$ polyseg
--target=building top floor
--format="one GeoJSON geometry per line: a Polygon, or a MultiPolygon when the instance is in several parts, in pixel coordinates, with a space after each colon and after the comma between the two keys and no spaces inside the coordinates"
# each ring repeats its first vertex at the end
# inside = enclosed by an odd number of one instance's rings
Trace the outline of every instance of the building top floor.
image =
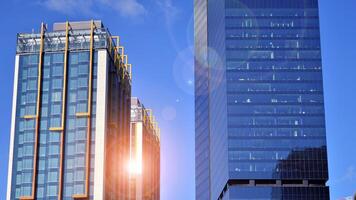
{"type": "Polygon", "coordinates": [[[145,108],[145,107],[140,101],[137,97],[132,97],[131,100],[131,122],[142,122],[144,126],[148,128],[149,132],[152,132],[155,136],[158,141],[160,140],[160,130],[153,114],[153,113],[152,109],[145,108]]]}

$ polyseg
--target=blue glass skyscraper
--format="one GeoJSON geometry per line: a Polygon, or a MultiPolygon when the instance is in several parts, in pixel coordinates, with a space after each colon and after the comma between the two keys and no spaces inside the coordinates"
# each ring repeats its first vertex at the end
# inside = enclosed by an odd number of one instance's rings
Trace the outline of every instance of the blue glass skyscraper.
{"type": "Polygon", "coordinates": [[[129,194],[129,175],[127,167],[129,161],[130,139],[131,79],[130,67],[123,47],[119,45],[119,38],[111,35],[107,28],[99,21],[55,23],[51,31],[42,23],[40,33],[21,33],[17,35],[17,47],[15,65],[14,92],[11,131],[7,199],[18,199],[22,200],[41,199],[69,200],[76,199],[127,199],[129,194]]]}
{"type": "Polygon", "coordinates": [[[318,0],[195,0],[195,111],[196,133],[196,200],[242,199],[329,199],[329,189],[326,185],[328,173],[322,71],[318,0]]]}

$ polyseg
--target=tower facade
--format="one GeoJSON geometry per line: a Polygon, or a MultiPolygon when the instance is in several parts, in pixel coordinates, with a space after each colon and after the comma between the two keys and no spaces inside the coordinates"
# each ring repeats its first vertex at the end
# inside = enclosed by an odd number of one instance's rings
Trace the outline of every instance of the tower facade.
{"type": "Polygon", "coordinates": [[[8,178],[7,199],[99,199],[127,199],[129,192],[129,174],[126,166],[129,160],[130,134],[131,79],[130,68],[123,47],[119,46],[119,38],[111,35],[107,28],[99,21],[55,23],[52,31],[48,30],[46,25],[42,24],[40,33],[30,33],[18,34],[15,67],[14,89],[8,178]]]}
{"type": "Polygon", "coordinates": [[[154,117],[151,109],[146,109],[142,103],[137,98],[133,97],[131,99],[131,136],[130,142],[131,146],[130,155],[130,186],[130,200],[160,200],[160,130],[154,117]]]}
{"type": "Polygon", "coordinates": [[[328,175],[324,104],[318,2],[316,0],[195,0],[195,110],[196,132],[196,200],[237,199],[329,199],[329,189],[326,185],[328,175]]]}

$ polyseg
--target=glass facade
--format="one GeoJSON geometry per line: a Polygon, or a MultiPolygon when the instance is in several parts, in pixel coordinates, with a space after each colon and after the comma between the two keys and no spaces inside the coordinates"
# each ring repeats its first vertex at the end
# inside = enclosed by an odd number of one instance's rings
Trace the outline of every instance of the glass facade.
{"type": "Polygon", "coordinates": [[[127,197],[129,188],[127,171],[125,167],[129,156],[131,77],[127,65],[116,47],[118,40],[114,40],[107,29],[98,21],[92,22],[74,22],[69,30],[69,23],[63,28],[48,32],[43,24],[41,34],[18,34],[17,51],[17,85],[14,111],[13,145],[11,160],[13,168],[9,170],[10,189],[8,199],[61,199],[65,200],[74,199],[123,199],[127,197]],[[105,188],[102,196],[98,198],[94,197],[94,186],[95,160],[96,156],[105,157],[105,163],[116,162],[115,166],[121,169],[112,168],[104,172],[109,174],[118,173],[120,177],[107,178],[111,190],[105,188]],[[104,114],[100,120],[105,120],[107,133],[103,130],[99,134],[108,138],[108,147],[104,146],[104,151],[110,152],[109,146],[119,146],[118,150],[110,154],[95,155],[96,150],[97,122],[97,103],[98,98],[107,100],[108,108],[99,111],[104,114]],[[97,96],[98,70],[102,70],[101,76],[107,78],[102,85],[107,90],[105,98],[97,96]],[[102,56],[99,64],[99,52],[102,56]],[[114,180],[114,185],[110,184],[114,180]]]}
{"type": "MultiPolygon", "coordinates": [[[[95,110],[96,104],[96,91],[97,69],[97,52],[94,53],[93,60],[93,77],[92,75],[93,86],[91,104],[93,112],[90,118],[86,117],[77,117],[78,113],[84,113],[88,112],[89,74],[89,51],[83,51],[79,52],[69,52],[68,74],[69,78],[68,85],[67,103],[66,124],[66,129],[64,161],[64,181],[65,185],[63,193],[64,198],[62,199],[68,200],[72,199],[73,194],[82,194],[85,192],[86,148],[88,120],[95,122],[96,116],[95,110]]],[[[95,123],[91,123],[91,161],[90,177],[94,176],[94,151],[93,147],[95,146],[95,123]]],[[[90,187],[93,188],[93,178],[90,178],[90,187]]],[[[88,191],[94,191],[92,189],[88,191]]]]}
{"type": "Polygon", "coordinates": [[[33,164],[33,156],[35,140],[34,136],[35,124],[35,119],[31,118],[26,119],[25,116],[34,116],[36,113],[37,98],[38,78],[38,55],[34,54],[22,56],[19,59],[18,88],[16,116],[16,123],[14,145],[18,148],[14,148],[13,155],[14,159],[13,164],[13,170],[12,177],[13,183],[11,187],[12,192],[11,195],[11,199],[19,198],[21,196],[27,196],[31,194],[32,188],[33,164]]]}
{"type": "MultiPolygon", "coordinates": [[[[232,0],[218,1],[212,0],[204,1],[196,0],[196,7],[201,6],[202,2],[209,2],[205,15],[207,28],[203,34],[207,34],[205,47],[198,46],[197,52],[204,48],[211,48],[221,57],[224,74],[224,78],[215,78],[217,65],[213,55],[207,58],[208,78],[196,73],[196,86],[202,81],[215,82],[214,87],[208,88],[208,104],[205,108],[211,115],[218,115],[217,119],[204,119],[210,128],[208,133],[210,162],[208,172],[210,179],[216,180],[227,173],[229,178],[223,185],[219,184],[211,185],[208,192],[197,190],[197,199],[329,199],[329,190],[325,185],[328,179],[324,103],[318,7],[318,0],[232,0]],[[212,171],[215,165],[212,157],[218,151],[227,153],[220,154],[219,161],[228,162],[228,172],[212,171]],[[214,127],[220,127],[227,126],[227,136],[224,128],[220,128],[219,136],[214,136],[214,127]],[[223,38],[219,44],[224,46],[223,52],[216,43],[223,38]],[[226,102],[221,102],[221,97],[226,94],[226,102]],[[202,198],[206,193],[211,193],[208,198],[202,198]],[[211,6],[218,3],[222,6],[211,6]],[[227,105],[220,108],[216,105],[227,105]],[[219,99],[215,96],[220,92],[219,99]],[[221,23],[216,23],[220,19],[221,23]],[[227,141],[227,146],[223,141],[227,141]]],[[[196,113],[204,112],[201,108],[196,107],[196,113]]],[[[205,185],[197,180],[197,188],[205,185]]],[[[203,134],[200,129],[196,129],[196,135],[203,134]]],[[[197,168],[196,174],[200,174],[202,169],[197,168]]],[[[196,115],[196,121],[204,120],[196,115]]],[[[196,64],[196,71],[202,68],[196,64]]],[[[197,144],[196,151],[202,148],[197,144]]],[[[196,89],[196,99],[200,98],[198,94],[196,89]]],[[[196,34],[200,30],[196,28],[196,34]]],[[[200,59],[196,54],[196,60],[200,59]]]]}
{"type": "Polygon", "coordinates": [[[140,101],[136,97],[131,97],[131,125],[130,148],[130,196],[129,200],[160,200],[160,130],[152,114],[152,110],[146,109],[140,101]]]}

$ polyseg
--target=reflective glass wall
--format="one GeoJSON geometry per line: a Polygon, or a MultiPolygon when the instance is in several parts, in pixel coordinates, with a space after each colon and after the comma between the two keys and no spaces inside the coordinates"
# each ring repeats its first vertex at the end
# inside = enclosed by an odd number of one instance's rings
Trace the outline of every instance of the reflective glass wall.
{"type": "MultiPolygon", "coordinates": [[[[197,199],[209,194],[211,199],[296,199],[310,198],[329,199],[329,191],[326,185],[328,178],[324,102],[318,6],[318,0],[226,0],[218,3],[214,0],[195,0],[196,24],[205,18],[207,29],[195,26],[196,52],[196,60],[201,58],[199,53],[206,48],[208,74],[205,79],[200,69],[204,69],[196,61],[196,122],[204,121],[210,128],[204,130],[196,128],[196,135],[207,135],[208,149],[204,151],[200,137],[196,139],[196,161],[203,161],[202,151],[209,155],[209,168],[204,168],[209,178],[210,188],[206,191],[198,190],[203,184],[197,181],[197,199]],[[208,82],[207,92],[208,104],[204,107],[197,107],[199,101],[202,82],[208,82]],[[228,173],[228,179],[223,188],[218,184],[210,184],[214,181],[220,182],[224,177],[228,173]],[[224,172],[223,162],[227,157],[228,172],[224,172]],[[218,71],[219,62],[223,63],[223,72],[218,71]],[[205,118],[201,115],[207,108],[209,115],[205,118]],[[203,37],[207,37],[205,43],[198,43],[203,37]],[[223,52],[219,51],[221,46],[225,46],[223,52]],[[221,101],[226,93],[226,102],[221,101]],[[226,137],[224,123],[226,124],[227,132],[226,137]],[[307,196],[300,196],[300,191],[307,196]],[[217,62],[217,57],[223,60],[217,62]],[[220,163],[219,167],[213,163],[220,163]],[[223,140],[227,141],[226,147],[223,140]],[[216,190],[221,191],[217,195],[216,190]],[[219,8],[223,5],[224,9],[219,8]]],[[[196,174],[201,175],[205,171],[198,168],[201,162],[196,162],[196,174]]],[[[196,180],[203,176],[197,176],[196,180]]]]}
{"type": "Polygon", "coordinates": [[[13,153],[10,157],[9,184],[8,199],[94,199],[94,159],[103,157],[105,164],[99,165],[98,171],[107,173],[106,179],[97,181],[99,193],[97,198],[112,199],[126,199],[129,191],[128,180],[128,173],[126,165],[129,159],[131,77],[130,70],[131,66],[127,61],[127,55],[123,55],[122,47],[117,46],[118,38],[114,39],[100,21],[58,23],[51,33],[43,23],[41,27],[41,34],[31,33],[18,34],[16,64],[18,69],[14,97],[15,103],[12,130],[13,153]],[[96,133],[96,128],[98,61],[99,51],[101,56],[100,67],[102,79],[102,87],[107,89],[99,99],[105,102],[99,111],[103,113],[101,120],[105,121],[100,133],[96,133]],[[100,134],[107,142],[98,148],[99,156],[95,154],[95,134],[100,134]],[[100,188],[101,181],[105,183],[105,187],[100,188]]]}
{"type": "MultiPolygon", "coordinates": [[[[328,198],[328,188],[324,187],[328,177],[324,106],[322,74],[318,4],[317,0],[282,1],[278,0],[259,1],[235,0],[226,0],[226,59],[228,106],[229,169],[230,179],[250,179],[256,180],[255,185],[261,184],[282,185],[294,184],[305,187],[299,191],[287,188],[272,190],[274,192],[264,192],[267,196],[261,195],[258,199],[284,198],[293,199],[303,192],[306,198],[317,197],[324,199],[328,198]],[[320,189],[310,189],[311,184],[320,189]],[[277,181],[262,181],[273,179],[277,181]]],[[[240,192],[230,192],[230,199],[254,198],[260,187],[245,189],[234,189],[240,192]]]]}
{"type": "MultiPolygon", "coordinates": [[[[57,199],[59,187],[60,143],[60,138],[61,132],[55,128],[61,127],[62,122],[63,84],[63,77],[64,53],[46,52],[43,58],[41,99],[40,110],[41,108],[39,139],[37,176],[36,199],[57,199]]],[[[89,51],[81,52],[69,52],[67,106],[65,146],[64,175],[64,199],[72,199],[73,194],[80,194],[84,193],[85,179],[85,155],[86,149],[87,117],[78,117],[77,114],[87,112],[88,104],[89,62],[89,51]]],[[[18,99],[17,116],[15,132],[15,145],[14,160],[13,175],[14,179],[12,186],[14,193],[12,193],[12,199],[31,195],[34,151],[35,139],[35,119],[32,119],[36,114],[38,70],[38,54],[33,54],[29,55],[20,55],[18,87],[18,99]]],[[[95,108],[96,95],[96,53],[94,57],[93,74],[93,90],[92,107],[95,108]]],[[[90,133],[95,137],[95,125],[90,133]]],[[[95,120],[95,109],[94,112],[90,120],[95,120]]],[[[94,137],[92,137],[92,142],[94,146],[94,137]]],[[[93,166],[92,164],[91,176],[93,173],[93,166]]],[[[92,163],[94,158],[94,154],[92,154],[92,163]]],[[[93,185],[93,179],[90,184],[93,185]]]]}

